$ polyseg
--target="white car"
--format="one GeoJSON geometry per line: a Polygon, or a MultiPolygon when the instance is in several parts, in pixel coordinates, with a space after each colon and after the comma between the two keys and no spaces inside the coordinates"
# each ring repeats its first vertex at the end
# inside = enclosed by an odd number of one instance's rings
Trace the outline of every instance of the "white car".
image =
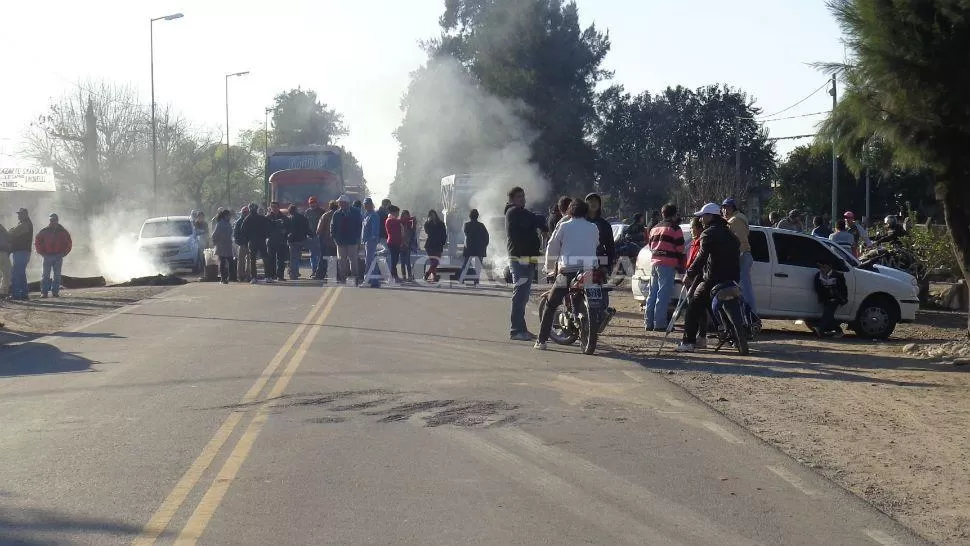
{"type": "MultiPolygon", "coordinates": [[[[753,226],[749,235],[754,261],[751,274],[758,315],[764,319],[802,319],[810,322],[821,317],[822,309],[814,289],[814,277],[817,271],[817,256],[829,253],[838,257],[836,269],[844,274],[848,290],[848,304],[838,307],[836,319],[845,323],[859,335],[871,338],[888,338],[899,322],[914,322],[919,304],[917,280],[905,272],[882,266],[863,268],[855,258],[831,242],[808,235],[785,230],[753,226]]],[[[651,250],[645,247],[639,254],[631,285],[635,299],[643,301],[648,290],[651,267],[651,250]]],[[[682,225],[688,248],[690,244],[690,225],[682,225]]],[[[672,295],[674,303],[679,294],[672,295]]]]}
{"type": "Polygon", "coordinates": [[[148,219],[144,222],[139,234],[137,245],[138,251],[152,263],[173,269],[189,269],[194,273],[200,273],[206,264],[202,248],[192,220],[189,216],[169,216],[148,219]]]}

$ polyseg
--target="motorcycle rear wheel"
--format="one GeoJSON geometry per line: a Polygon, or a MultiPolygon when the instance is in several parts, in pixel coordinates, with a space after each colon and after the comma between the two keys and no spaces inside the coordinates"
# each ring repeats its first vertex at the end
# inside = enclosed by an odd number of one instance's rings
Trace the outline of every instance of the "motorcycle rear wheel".
{"type": "Polygon", "coordinates": [[[736,349],[740,355],[745,356],[749,354],[747,332],[745,332],[742,319],[740,315],[740,310],[736,303],[726,302],[725,307],[731,306],[730,311],[726,309],[722,311],[722,320],[725,320],[725,325],[736,349]]]}

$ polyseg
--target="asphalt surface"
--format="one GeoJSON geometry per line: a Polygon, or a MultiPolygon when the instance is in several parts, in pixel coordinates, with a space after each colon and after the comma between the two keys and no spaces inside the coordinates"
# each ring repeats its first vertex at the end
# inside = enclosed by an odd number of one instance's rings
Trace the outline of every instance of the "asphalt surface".
{"type": "Polygon", "coordinates": [[[635,544],[732,545],[831,544],[890,545],[923,543],[894,521],[764,444],[655,374],[605,347],[593,358],[560,346],[543,353],[507,339],[508,295],[495,289],[334,288],[294,283],[272,286],[189,284],[100,318],[76,331],[50,336],[0,354],[0,544],[422,544],[635,544]]]}

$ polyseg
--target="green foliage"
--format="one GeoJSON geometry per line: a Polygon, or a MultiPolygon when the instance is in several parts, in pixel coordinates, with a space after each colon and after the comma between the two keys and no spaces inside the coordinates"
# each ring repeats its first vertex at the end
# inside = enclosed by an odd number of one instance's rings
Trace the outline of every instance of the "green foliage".
{"type": "Polygon", "coordinates": [[[914,226],[906,237],[901,240],[902,244],[916,255],[929,272],[940,272],[950,275],[959,275],[961,270],[960,265],[953,250],[953,242],[948,232],[940,226],[914,226]]]}
{"type": "Polygon", "coordinates": [[[851,56],[847,65],[830,67],[839,71],[846,88],[842,100],[823,126],[823,134],[837,137],[840,151],[859,167],[865,146],[874,138],[892,149],[894,164],[909,167],[926,167],[933,171],[946,220],[964,276],[970,269],[970,153],[970,111],[966,103],[970,90],[970,2],[963,0],[925,0],[917,2],[882,0],[831,0],[829,5],[842,27],[851,56]]]}
{"type": "Polygon", "coordinates": [[[349,132],[343,123],[342,116],[319,101],[315,91],[297,88],[277,95],[271,112],[274,137],[277,144],[287,146],[329,145],[349,132]]]}
{"type": "Polygon", "coordinates": [[[621,213],[626,214],[657,208],[670,197],[691,205],[732,196],[743,202],[751,189],[766,185],[774,171],[775,161],[774,146],[753,119],[760,112],[745,93],[727,86],[713,85],[691,90],[683,87],[669,88],[657,95],[645,93],[632,97],[619,86],[608,88],[597,101],[601,122],[596,132],[598,184],[603,191],[617,195],[621,202],[621,213]],[[739,139],[741,150],[741,179],[736,176],[736,154],[739,139]]]}

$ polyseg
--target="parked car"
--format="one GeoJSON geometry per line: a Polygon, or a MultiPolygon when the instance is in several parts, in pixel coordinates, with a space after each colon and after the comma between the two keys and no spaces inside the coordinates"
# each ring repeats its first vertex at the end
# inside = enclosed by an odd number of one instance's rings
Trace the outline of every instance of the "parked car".
{"type": "Polygon", "coordinates": [[[194,273],[201,273],[205,265],[204,253],[191,218],[187,216],[168,216],[149,219],[145,220],[140,231],[137,243],[137,249],[146,259],[160,266],[172,269],[189,269],[194,273]]]}
{"type": "MultiPolygon", "coordinates": [[[[891,335],[898,323],[914,321],[919,304],[917,280],[905,272],[882,266],[862,267],[856,259],[829,241],[791,231],[752,226],[749,235],[754,261],[751,274],[759,317],[766,319],[800,319],[810,323],[821,317],[822,309],[814,290],[814,277],[817,271],[817,257],[832,254],[836,256],[836,269],[844,273],[849,293],[849,302],[837,310],[836,319],[848,324],[858,335],[873,338],[886,338],[891,335]]],[[[634,298],[643,302],[649,281],[651,266],[651,250],[645,246],[637,256],[636,270],[631,280],[634,298]]],[[[688,225],[683,225],[685,238],[690,244],[690,230],[688,225]]]]}

